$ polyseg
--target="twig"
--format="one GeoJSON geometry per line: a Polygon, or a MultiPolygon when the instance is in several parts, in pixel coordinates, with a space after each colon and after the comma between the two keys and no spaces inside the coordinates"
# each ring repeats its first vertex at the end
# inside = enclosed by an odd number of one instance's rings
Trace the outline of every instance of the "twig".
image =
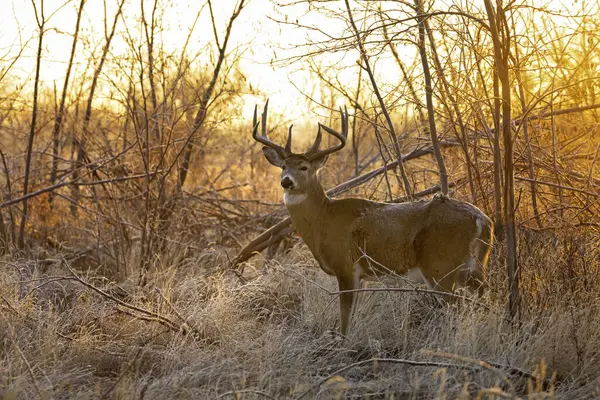
{"type": "Polygon", "coordinates": [[[110,394],[116,387],[134,365],[137,361],[142,351],[142,348],[139,348],[135,356],[129,365],[129,368],[124,368],[112,385],[107,388],[100,396],[100,400],[108,398],[110,394]]]}
{"type": "Polygon", "coordinates": [[[476,371],[482,368],[478,366],[466,366],[444,362],[423,361],[419,361],[404,359],[378,358],[372,358],[367,360],[363,360],[343,367],[321,379],[307,390],[294,399],[299,400],[303,398],[312,391],[333,377],[342,373],[348,370],[362,365],[376,362],[381,363],[403,364],[404,365],[424,367],[451,368],[459,368],[472,370],[476,371]]]}
{"type": "Polygon", "coordinates": [[[523,181],[532,182],[536,184],[543,185],[560,189],[577,192],[596,197],[600,197],[600,194],[591,192],[581,189],[569,186],[566,186],[551,182],[536,180],[527,178],[519,177],[515,177],[515,179],[523,181]]]}
{"type": "MultiPolygon", "coordinates": [[[[468,301],[477,305],[479,305],[491,311],[491,307],[479,302],[475,299],[465,296],[449,292],[438,291],[429,289],[422,289],[417,287],[407,288],[386,287],[380,288],[362,288],[338,291],[333,291],[297,272],[292,269],[291,272],[299,276],[303,279],[324,291],[329,295],[336,296],[346,293],[371,292],[398,292],[422,294],[427,294],[435,296],[446,296],[468,301]]],[[[401,275],[399,278],[403,278],[401,275]]]]}
{"type": "Polygon", "coordinates": [[[184,318],[174,305],[172,303],[162,292],[159,288],[156,288],[156,290],[162,299],[168,304],[171,309],[175,314],[182,322],[188,326],[199,336],[201,336],[201,334],[198,328],[190,324],[188,321],[189,318],[184,318]]]}
{"type": "Polygon", "coordinates": [[[0,204],[0,209],[19,203],[48,192],[51,192],[62,187],[69,186],[90,186],[101,185],[109,183],[113,183],[125,181],[135,179],[145,178],[147,174],[137,174],[139,175],[134,175],[109,179],[93,181],[89,182],[77,182],[71,181],[61,182],[39,190],[32,192],[20,197],[15,199],[9,200],[0,204]]]}
{"type": "Polygon", "coordinates": [[[17,315],[17,316],[21,316],[21,315],[18,310],[14,308],[14,307],[4,296],[0,296],[1,299],[3,300],[7,307],[9,309],[17,315]]]}
{"type": "Polygon", "coordinates": [[[435,296],[446,296],[455,298],[471,302],[475,304],[480,305],[489,310],[490,310],[490,307],[473,299],[466,296],[455,294],[455,293],[439,291],[427,289],[421,289],[417,287],[411,288],[405,288],[385,287],[383,288],[363,288],[347,290],[337,291],[332,291],[327,290],[328,294],[333,295],[340,295],[344,293],[371,292],[401,292],[408,293],[427,294],[435,296]]]}
{"type": "MultiPolygon", "coordinates": [[[[468,357],[445,352],[423,349],[420,353],[432,357],[438,357],[451,359],[477,365],[483,368],[490,370],[505,371],[510,375],[517,375],[537,381],[541,380],[532,373],[514,366],[510,366],[490,361],[481,360],[468,357]]],[[[542,383],[549,385],[552,381],[548,378],[544,378],[542,383]]]]}
{"type": "Polygon", "coordinates": [[[38,382],[35,376],[35,374],[31,365],[20,348],[14,337],[14,332],[10,323],[6,316],[2,315],[5,321],[8,325],[11,333],[10,338],[12,343],[16,349],[20,356],[22,360],[25,364],[38,394],[39,398],[43,400],[45,397],[43,394],[38,382]]]}
{"type": "MultiPolygon", "coordinates": [[[[41,283],[30,290],[24,297],[26,298],[30,296],[42,287],[48,284],[65,280],[76,280],[76,278],[63,276],[60,276],[56,277],[49,277],[46,279],[41,283]]],[[[31,280],[28,282],[32,282],[35,280],[31,280]]]]}
{"type": "Polygon", "coordinates": [[[31,365],[30,364],[22,351],[12,336],[11,335],[11,340],[23,361],[26,364],[27,368],[40,399],[44,399],[45,397],[42,393],[41,389],[38,383],[31,365]]]}
{"type": "Polygon", "coordinates": [[[189,334],[190,330],[188,324],[180,325],[168,318],[136,306],[125,302],[96,287],[80,278],[66,262],[65,265],[69,270],[75,279],[75,280],[104,297],[107,298],[124,307],[138,312],[150,318],[150,320],[155,321],[168,328],[175,331],[181,331],[185,334],[189,334]]]}
{"type": "Polygon", "coordinates": [[[218,396],[217,399],[219,399],[223,398],[227,396],[233,396],[237,399],[238,398],[237,394],[247,393],[256,394],[264,397],[269,399],[276,400],[276,398],[268,394],[258,390],[248,389],[244,389],[242,390],[235,390],[224,393],[218,396]]]}

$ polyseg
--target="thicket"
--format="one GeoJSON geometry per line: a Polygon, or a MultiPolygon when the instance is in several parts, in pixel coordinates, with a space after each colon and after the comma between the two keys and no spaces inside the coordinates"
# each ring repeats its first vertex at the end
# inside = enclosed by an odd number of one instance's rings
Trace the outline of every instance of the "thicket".
{"type": "MultiPolygon", "coordinates": [[[[292,229],[280,199],[278,172],[269,167],[251,136],[251,116],[241,112],[249,102],[263,104],[269,93],[255,87],[239,62],[247,51],[229,38],[249,6],[247,0],[233,2],[224,21],[215,18],[216,2],[200,3],[196,20],[212,23],[213,40],[196,54],[186,50],[198,31],[194,26],[178,50],[165,47],[162,14],[176,3],[158,0],[136,4],[121,0],[105,10],[101,39],[90,38],[79,29],[87,1],[67,2],[77,16],[75,27],[62,27],[73,42],[63,81],[50,84],[39,79],[46,60],[44,43],[54,12],[41,0],[31,0],[38,27],[31,42],[0,57],[0,250],[3,254],[0,276],[0,392],[5,398],[136,397],[281,397],[474,398],[600,398],[600,242],[599,238],[600,66],[598,3],[577,3],[570,8],[526,2],[474,5],[461,3],[296,1],[277,5],[282,17],[278,24],[306,31],[306,41],[296,44],[287,57],[274,60],[274,67],[302,66],[319,87],[307,96],[306,107],[318,121],[336,125],[337,105],[346,103],[351,112],[349,145],[329,162],[321,177],[333,196],[358,196],[387,201],[411,201],[442,191],[475,204],[495,221],[497,241],[488,274],[490,290],[485,296],[441,307],[423,293],[363,293],[351,336],[342,343],[329,333],[337,318],[330,283],[292,229]],[[15,70],[25,46],[34,46],[37,55],[28,84],[19,84],[15,70]],[[127,43],[127,54],[116,55],[110,51],[116,39],[127,43]],[[324,18],[340,31],[310,22],[324,18]],[[283,17],[302,9],[300,20],[283,17]],[[133,10],[140,15],[133,21],[123,15],[133,10]],[[86,65],[75,62],[84,53],[86,65]]],[[[281,140],[290,121],[271,103],[271,137],[281,140]]]]}

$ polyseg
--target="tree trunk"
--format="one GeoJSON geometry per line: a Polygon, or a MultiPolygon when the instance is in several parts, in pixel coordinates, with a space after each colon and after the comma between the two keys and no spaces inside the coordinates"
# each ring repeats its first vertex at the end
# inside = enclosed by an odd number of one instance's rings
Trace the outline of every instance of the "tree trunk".
{"type": "Polygon", "coordinates": [[[431,75],[427,58],[425,36],[425,20],[422,5],[420,0],[415,0],[416,9],[419,26],[419,49],[424,75],[426,94],[426,101],[428,113],[429,129],[430,134],[435,157],[437,162],[440,178],[440,184],[441,190],[444,195],[448,195],[448,175],[440,148],[435,121],[435,113],[433,105],[433,92],[431,75]]]}
{"type": "MultiPolygon", "coordinates": [[[[52,132],[53,144],[53,154],[51,171],[50,184],[52,185],[56,182],[59,160],[58,156],[60,145],[60,133],[64,116],[66,99],[68,90],[68,86],[74,58],[75,54],[82,13],[86,0],[81,0],[77,13],[77,16],[70,56],[67,67],[59,108],[57,112],[52,132]]],[[[51,206],[54,198],[54,193],[50,193],[48,200],[51,206]]]]}
{"type": "Polygon", "coordinates": [[[490,31],[493,41],[495,64],[499,80],[502,86],[502,132],[504,148],[504,201],[504,216],[506,227],[506,243],[507,247],[506,258],[506,264],[508,275],[509,307],[509,314],[513,319],[517,316],[519,309],[519,279],[517,265],[517,254],[515,220],[513,145],[511,123],[511,89],[509,75],[509,59],[510,47],[509,32],[504,32],[502,41],[497,27],[507,27],[505,16],[503,12],[495,16],[490,0],[484,0],[490,26],[490,31]],[[496,24],[498,17],[500,24],[496,24]]]}
{"type": "MultiPolygon", "coordinates": [[[[40,4],[41,6],[40,15],[38,15],[38,11],[34,0],[32,2],[34,9],[39,31],[38,43],[36,59],[36,66],[34,84],[33,105],[29,136],[27,146],[23,190],[23,196],[28,195],[31,164],[33,149],[33,145],[36,132],[36,125],[38,105],[38,98],[40,71],[43,46],[43,41],[45,25],[44,5],[44,1],[42,0],[40,4]]],[[[18,246],[21,251],[24,247],[24,241],[25,231],[28,215],[28,200],[23,201],[23,212],[19,229],[18,246]]]]}

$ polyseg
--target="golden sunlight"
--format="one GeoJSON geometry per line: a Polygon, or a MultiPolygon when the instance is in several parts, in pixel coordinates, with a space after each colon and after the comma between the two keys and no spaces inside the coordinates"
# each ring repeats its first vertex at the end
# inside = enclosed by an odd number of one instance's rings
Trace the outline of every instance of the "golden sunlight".
{"type": "MultiPolygon", "coordinates": [[[[301,4],[293,7],[280,7],[269,0],[253,0],[248,3],[231,33],[227,50],[239,58],[238,68],[252,86],[261,93],[261,98],[269,97],[281,112],[294,119],[306,115],[306,96],[320,100],[319,86],[303,65],[288,60],[302,55],[302,46],[307,35],[317,37],[314,32],[308,32],[293,24],[279,23],[297,21],[309,12],[309,6],[301,4]]],[[[192,0],[174,0],[160,5],[155,12],[160,21],[157,31],[157,39],[163,51],[175,53],[182,51],[187,39],[186,53],[195,56],[198,63],[207,64],[214,60],[215,52],[203,51],[214,43],[214,33],[208,4],[192,0]]],[[[25,86],[26,91],[31,92],[36,59],[38,29],[35,10],[30,0],[11,0],[12,11],[0,15],[0,47],[9,59],[22,50],[21,56],[11,69],[17,78],[12,84],[25,86]]],[[[79,1],[45,0],[43,4],[47,22],[45,28],[43,51],[44,60],[39,81],[46,86],[61,85],[69,58],[79,1]]],[[[86,0],[79,34],[87,45],[77,52],[74,63],[75,74],[83,74],[88,69],[90,56],[101,51],[104,38],[118,8],[119,0],[86,0]]],[[[145,0],[141,2],[126,1],[110,49],[110,58],[115,60],[132,56],[129,40],[142,38],[141,11],[140,5],[144,5],[146,13],[152,13],[153,1],[145,0]]],[[[226,24],[239,0],[219,0],[212,6],[219,39],[223,41],[226,24]]],[[[326,26],[331,35],[339,35],[345,30],[342,22],[317,13],[310,13],[309,24],[316,27],[326,26]]],[[[356,55],[351,54],[346,57],[334,55],[329,62],[352,64],[356,62],[356,55]]],[[[255,99],[249,98],[243,103],[245,116],[251,115],[255,99]]],[[[342,82],[347,82],[355,76],[356,70],[342,74],[342,82]]],[[[398,77],[393,67],[384,74],[389,78],[398,77]]]]}
{"type": "Polygon", "coordinates": [[[0,399],[272,399],[429,398],[600,399],[600,0],[3,0],[0,16],[0,399]]]}

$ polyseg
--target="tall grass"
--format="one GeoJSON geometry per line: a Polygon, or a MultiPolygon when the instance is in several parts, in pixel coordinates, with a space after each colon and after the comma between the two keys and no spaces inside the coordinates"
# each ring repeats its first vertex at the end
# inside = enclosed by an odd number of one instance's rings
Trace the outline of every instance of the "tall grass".
{"type": "Polygon", "coordinates": [[[59,254],[43,254],[36,260],[3,259],[0,277],[0,392],[5,399],[20,398],[245,398],[337,398],[532,398],[580,399],[600,397],[600,364],[599,255],[592,238],[565,231],[556,240],[534,239],[532,244],[522,243],[522,311],[519,321],[511,324],[506,317],[504,267],[494,258],[489,269],[490,290],[483,298],[441,305],[423,293],[361,292],[349,335],[343,340],[335,332],[338,315],[337,299],[326,291],[336,289],[335,281],[316,267],[307,249],[300,243],[268,264],[267,270],[247,266],[243,279],[228,271],[222,257],[211,254],[197,254],[194,259],[164,258],[152,279],[155,288],[143,289],[125,279],[114,283],[78,270],[77,275],[114,298],[104,297],[75,279],[59,254]],[[116,299],[193,327],[188,335],[116,304],[116,299]],[[447,363],[447,368],[407,365],[401,360],[447,363]],[[541,379],[531,379],[495,364],[526,370],[541,379]]]}

